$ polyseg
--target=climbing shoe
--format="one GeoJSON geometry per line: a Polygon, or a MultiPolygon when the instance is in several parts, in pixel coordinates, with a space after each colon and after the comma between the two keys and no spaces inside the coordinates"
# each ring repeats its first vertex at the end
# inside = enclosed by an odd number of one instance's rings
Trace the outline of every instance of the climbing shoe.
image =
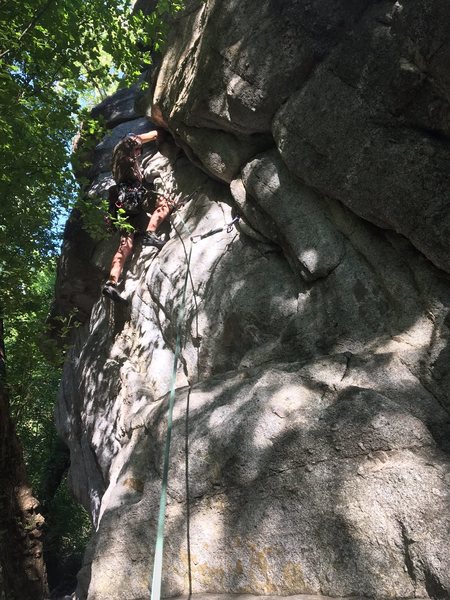
{"type": "Polygon", "coordinates": [[[142,245],[145,246],[153,246],[157,248],[159,250],[164,246],[166,242],[159,238],[155,233],[147,231],[144,236],[142,240],[142,245]]]}
{"type": "Polygon", "coordinates": [[[128,304],[128,301],[122,297],[118,291],[115,283],[111,281],[107,281],[103,287],[102,291],[103,295],[104,295],[111,299],[112,301],[124,304],[128,304]]]}

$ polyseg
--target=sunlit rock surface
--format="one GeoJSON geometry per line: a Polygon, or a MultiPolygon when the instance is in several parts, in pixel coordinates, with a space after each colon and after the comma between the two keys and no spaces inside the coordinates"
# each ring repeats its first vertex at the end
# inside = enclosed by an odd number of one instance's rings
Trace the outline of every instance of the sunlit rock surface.
{"type": "MultiPolygon", "coordinates": [[[[189,199],[173,216],[167,243],[161,252],[138,245],[125,273],[123,291],[129,307],[114,306],[99,293],[118,239],[79,245],[69,239],[61,262],[58,293],[72,285],[68,274],[75,273],[82,294],[63,298],[62,312],[72,305],[83,317],[66,362],[57,411],[57,425],[71,452],[71,482],[76,495],[90,511],[96,528],[79,575],[78,597],[83,600],[140,600],[147,598],[154,550],[168,399],[178,330],[181,334],[166,524],[163,595],[229,599],[229,595],[382,598],[450,598],[450,427],[449,358],[450,265],[447,200],[450,196],[449,93],[450,46],[445,31],[450,9],[444,1],[402,3],[262,1],[256,10],[250,1],[191,2],[177,23],[148,106],[155,123],[166,123],[180,150],[150,148],[144,162],[146,177],[159,187],[189,199]],[[190,239],[223,227],[212,237],[190,239]],[[240,223],[226,228],[236,214],[240,223]]],[[[112,140],[125,133],[154,127],[135,112],[127,94],[123,118],[119,115],[122,95],[101,110],[119,124],[98,148],[93,191],[104,194],[111,182],[108,170],[112,140]]]]}

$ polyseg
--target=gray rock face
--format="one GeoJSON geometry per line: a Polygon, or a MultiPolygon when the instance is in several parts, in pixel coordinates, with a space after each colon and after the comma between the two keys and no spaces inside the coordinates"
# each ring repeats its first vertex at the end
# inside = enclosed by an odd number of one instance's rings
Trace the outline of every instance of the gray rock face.
{"type": "MultiPolygon", "coordinates": [[[[77,591],[79,600],[140,600],[147,598],[154,552],[169,390],[174,379],[176,392],[166,518],[163,584],[164,597],[195,595],[201,600],[284,596],[394,599],[450,597],[450,393],[450,297],[448,216],[444,206],[448,195],[448,118],[450,44],[447,38],[448,4],[440,1],[418,3],[314,1],[262,2],[257,12],[251,2],[189,2],[164,56],[154,95],[155,114],[166,121],[180,148],[169,155],[150,153],[144,160],[145,174],[158,190],[190,198],[172,217],[166,246],[160,252],[138,244],[125,272],[123,290],[129,307],[117,306],[100,296],[100,274],[106,275],[117,239],[87,245],[62,256],[59,295],[76,265],[85,264],[85,277],[76,269],[89,300],[86,323],[75,330],[57,408],[57,427],[71,449],[71,487],[92,515],[96,530],[86,553],[77,591]],[[178,333],[181,353],[173,375],[178,333]],[[242,220],[228,227],[236,213],[242,220]]],[[[113,137],[100,143],[92,190],[104,192],[110,184],[108,165],[113,137]]],[[[149,126],[133,119],[113,130],[112,136],[149,126]]]]}
{"type": "MultiPolygon", "coordinates": [[[[356,213],[378,225],[400,232],[436,264],[448,272],[450,268],[448,245],[450,223],[446,199],[450,190],[449,160],[450,152],[447,135],[449,114],[448,95],[427,72],[426,58],[419,59],[408,26],[413,11],[410,5],[405,11],[399,9],[386,21],[382,19],[387,5],[379,3],[366,17],[357,32],[337,47],[321,65],[299,92],[294,93],[277,114],[273,124],[273,132],[282,156],[290,170],[309,185],[340,200],[356,213]]],[[[432,18],[440,18],[440,11],[436,10],[432,18]]]]}
{"type": "Polygon", "coordinates": [[[106,99],[98,105],[94,107],[90,115],[97,120],[100,116],[104,120],[108,127],[114,127],[124,122],[133,120],[144,116],[145,112],[140,112],[136,106],[139,89],[138,84],[129,88],[124,88],[119,90],[114,94],[106,99]]]}
{"type": "Polygon", "coordinates": [[[205,3],[196,0],[189,3],[186,15],[175,33],[161,69],[154,98],[174,126],[180,122],[195,127],[204,127],[246,134],[270,131],[272,117],[281,104],[296,90],[302,86],[319,60],[358,19],[369,2],[333,0],[306,3],[293,0],[281,3],[265,0],[259,2],[257,12],[251,3],[232,1],[213,0],[205,3]]]}
{"type": "MultiPolygon", "coordinates": [[[[388,365],[384,358],[360,357],[350,369],[343,354],[333,358],[313,360],[306,367],[296,363],[276,364],[227,376],[195,387],[189,396],[189,518],[187,522],[184,448],[187,393],[178,393],[174,437],[172,468],[166,530],[168,541],[165,559],[170,568],[165,576],[165,595],[178,595],[185,591],[187,568],[186,526],[190,527],[191,574],[195,591],[284,595],[296,590],[303,593],[388,597],[394,588],[398,597],[426,596],[427,573],[439,573],[439,581],[448,581],[437,548],[446,548],[449,524],[442,528],[442,511],[446,511],[450,484],[447,458],[438,450],[426,422],[439,421],[434,400],[415,382],[405,367],[388,365]],[[414,390],[424,399],[421,406],[405,403],[406,395],[392,398],[389,374],[404,378],[405,389],[414,390]],[[385,387],[367,387],[367,370],[385,381],[385,387]]],[[[105,513],[96,541],[96,570],[91,584],[97,592],[92,598],[123,597],[114,594],[121,576],[117,562],[100,550],[114,540],[114,546],[122,555],[122,569],[127,562],[126,549],[131,548],[134,567],[148,564],[148,542],[154,539],[154,522],[149,518],[158,499],[159,478],[158,455],[151,459],[155,444],[162,445],[165,431],[161,424],[161,402],[136,415],[132,439],[133,454],[143,457],[138,465],[135,458],[125,464],[115,485],[115,495],[108,498],[111,508],[105,513]],[[138,439],[137,431],[145,426],[147,432],[138,439]]],[[[134,592],[135,597],[145,597],[145,579],[134,592]]]]}
{"type": "MultiPolygon", "coordinates": [[[[298,268],[300,276],[309,281],[328,275],[341,261],[344,253],[344,236],[331,224],[331,216],[326,201],[311,190],[293,180],[276,151],[273,151],[265,155],[257,157],[243,168],[241,185],[238,180],[231,188],[233,192],[243,186],[250,205],[254,205],[264,213],[258,221],[259,231],[271,235],[267,227],[268,217],[273,223],[271,240],[282,246],[294,270],[298,268]]],[[[239,201],[239,192],[235,193],[235,199],[243,210],[252,210],[246,207],[247,201],[243,203],[239,201]]]]}
{"type": "Polygon", "coordinates": [[[171,128],[199,159],[204,168],[216,177],[227,182],[237,174],[239,165],[235,161],[248,158],[267,147],[266,138],[260,139],[254,135],[270,131],[272,118],[276,110],[295,90],[300,88],[319,60],[336,41],[358,18],[367,2],[343,2],[339,0],[310,3],[296,2],[278,3],[268,0],[259,3],[257,12],[251,3],[214,1],[207,2],[191,2],[163,62],[156,86],[154,102],[162,111],[171,128]]]}

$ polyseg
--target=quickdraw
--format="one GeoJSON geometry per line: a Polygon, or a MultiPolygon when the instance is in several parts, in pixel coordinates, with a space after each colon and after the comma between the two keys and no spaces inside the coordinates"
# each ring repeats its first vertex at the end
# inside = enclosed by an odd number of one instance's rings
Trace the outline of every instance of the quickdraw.
{"type": "Polygon", "coordinates": [[[194,235],[190,238],[192,243],[196,243],[201,240],[216,234],[225,230],[229,233],[231,232],[235,223],[239,221],[240,217],[236,216],[231,222],[226,224],[222,227],[211,230],[203,234],[194,235]]]}

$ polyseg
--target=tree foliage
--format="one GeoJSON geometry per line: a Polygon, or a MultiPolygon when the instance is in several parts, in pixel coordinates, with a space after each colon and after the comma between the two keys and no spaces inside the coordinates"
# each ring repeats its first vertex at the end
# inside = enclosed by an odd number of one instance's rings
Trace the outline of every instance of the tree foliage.
{"type": "MultiPolygon", "coordinates": [[[[45,555],[51,567],[48,571],[48,580],[52,588],[58,575],[60,564],[55,570],[55,564],[66,556],[71,556],[81,552],[90,532],[89,516],[72,498],[63,479],[63,485],[59,485],[68,467],[67,451],[61,456],[61,443],[58,439],[54,424],[53,409],[59,383],[61,368],[47,359],[48,352],[44,355],[41,349],[48,346],[45,329],[48,306],[52,296],[55,276],[54,259],[49,257],[47,265],[36,273],[21,306],[8,318],[9,326],[4,340],[8,359],[8,387],[10,399],[11,414],[23,447],[29,482],[42,503],[46,518],[45,535],[45,555]]],[[[13,569],[19,570],[16,564],[13,569]]]]}
{"type": "MultiPolygon", "coordinates": [[[[71,141],[92,104],[119,86],[131,83],[150,62],[149,49],[160,48],[167,33],[167,16],[179,10],[180,4],[167,0],[155,0],[152,12],[133,12],[131,0],[0,0],[2,23],[0,31],[0,239],[0,319],[5,325],[8,386],[13,416],[23,443],[32,481],[38,490],[42,481],[42,466],[50,458],[56,435],[53,426],[53,409],[60,371],[44,357],[40,349],[53,283],[54,266],[62,223],[79,190],[71,168],[71,141]]],[[[54,511],[63,511],[68,499],[60,492],[62,505],[54,511]]],[[[85,521],[82,515],[79,519],[85,530],[85,521]]],[[[69,548],[73,542],[65,540],[64,544],[69,548]]]]}
{"type": "Polygon", "coordinates": [[[133,14],[130,0],[9,0],[0,3],[3,18],[0,30],[0,162],[2,169],[0,176],[0,242],[2,249],[0,272],[3,312],[7,314],[33,279],[35,272],[55,249],[54,229],[76,194],[76,185],[70,167],[70,141],[75,134],[86,99],[92,96],[92,89],[103,95],[116,82],[131,82],[150,61],[149,52],[139,52],[137,48],[153,48],[159,45],[165,33],[166,15],[180,6],[167,0],[160,0],[153,12],[146,15],[140,12],[133,14]]]}
{"type": "MultiPolygon", "coordinates": [[[[8,379],[17,383],[22,373],[29,368],[26,348],[35,332],[31,330],[42,317],[38,303],[49,299],[39,286],[48,279],[59,242],[57,232],[77,194],[77,185],[71,167],[71,142],[89,108],[86,104],[125,82],[130,83],[150,62],[148,49],[160,45],[166,33],[167,16],[179,9],[180,5],[169,0],[159,0],[151,14],[133,13],[131,0],[9,0],[0,0],[3,20],[0,29],[0,205],[0,315],[3,319],[11,351],[8,379]]],[[[26,400],[31,394],[31,385],[43,390],[44,373],[38,376],[35,364],[36,381],[22,381],[13,395],[15,404],[26,400]]]]}

